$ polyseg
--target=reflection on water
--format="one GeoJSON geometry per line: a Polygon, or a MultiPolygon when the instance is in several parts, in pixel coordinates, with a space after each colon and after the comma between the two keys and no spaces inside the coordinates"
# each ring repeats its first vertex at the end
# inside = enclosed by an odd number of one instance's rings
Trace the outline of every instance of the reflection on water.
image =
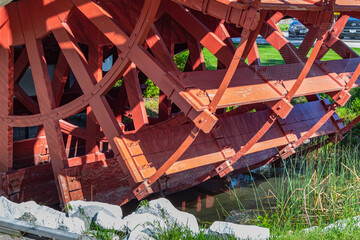
{"type": "MultiPolygon", "coordinates": [[[[256,199],[263,199],[269,195],[269,191],[275,186],[275,173],[279,174],[279,169],[276,170],[269,167],[264,167],[246,174],[234,174],[224,179],[215,178],[190,189],[167,196],[168,199],[180,210],[188,212],[194,215],[202,222],[212,222],[218,220],[224,220],[232,210],[232,216],[236,211],[238,216],[242,212],[247,212],[252,214],[259,209],[266,209],[270,206],[256,201],[256,199]]],[[[244,218],[250,214],[245,214],[244,218]]]]}
{"type": "MultiPolygon", "coordinates": [[[[270,190],[274,188],[278,182],[276,177],[282,173],[282,168],[273,168],[266,165],[247,174],[233,174],[224,178],[214,178],[207,181],[192,188],[166,196],[165,197],[171,201],[174,206],[180,210],[188,212],[196,216],[199,221],[206,224],[218,220],[224,221],[227,216],[227,221],[242,223],[247,223],[246,219],[250,218],[254,219],[259,214],[258,209],[269,209],[269,205],[264,201],[256,201],[256,199],[267,199],[270,190]],[[233,216],[233,218],[229,217],[229,214],[233,216]]],[[[139,203],[136,199],[122,207],[125,216],[135,211],[139,203]]],[[[160,194],[153,194],[148,200],[161,197],[160,194]]]]}

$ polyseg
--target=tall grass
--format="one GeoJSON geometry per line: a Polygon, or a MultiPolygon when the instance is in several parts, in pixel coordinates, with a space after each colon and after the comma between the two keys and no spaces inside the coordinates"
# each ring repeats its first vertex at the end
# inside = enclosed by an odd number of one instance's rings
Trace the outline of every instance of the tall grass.
{"type": "Polygon", "coordinates": [[[300,230],[314,226],[318,226],[323,227],[338,220],[349,218],[360,215],[360,178],[359,143],[357,144],[350,144],[328,145],[312,153],[305,155],[300,154],[292,158],[287,161],[283,161],[284,167],[281,173],[275,174],[276,177],[272,181],[266,180],[272,187],[267,191],[260,187],[253,186],[255,196],[258,196],[258,211],[262,213],[253,221],[259,225],[270,228],[273,236],[280,236],[292,231],[300,230]]]}

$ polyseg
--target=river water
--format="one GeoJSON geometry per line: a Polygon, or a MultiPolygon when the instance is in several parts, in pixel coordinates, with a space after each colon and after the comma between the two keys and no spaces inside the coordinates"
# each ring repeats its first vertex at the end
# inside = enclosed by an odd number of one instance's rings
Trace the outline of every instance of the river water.
{"type": "MultiPolygon", "coordinates": [[[[177,209],[193,214],[198,219],[200,223],[208,224],[218,220],[224,221],[228,217],[227,221],[233,221],[227,216],[237,214],[235,222],[239,222],[239,217],[241,223],[246,223],[246,218],[264,213],[263,209],[266,211],[270,209],[267,199],[271,200],[271,193],[278,183],[276,179],[278,175],[282,172],[281,168],[274,168],[266,166],[246,174],[233,174],[223,179],[218,178],[214,178],[189,189],[166,196],[177,209]],[[262,202],[256,200],[262,199],[262,202]]],[[[123,207],[125,216],[134,211],[140,202],[133,201],[123,207]]],[[[157,199],[160,196],[152,196],[157,199]]]]}

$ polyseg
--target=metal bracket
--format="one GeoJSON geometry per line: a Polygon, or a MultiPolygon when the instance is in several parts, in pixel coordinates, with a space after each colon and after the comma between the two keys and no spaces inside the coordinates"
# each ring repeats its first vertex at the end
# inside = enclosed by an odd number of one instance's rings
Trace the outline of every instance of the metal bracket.
{"type": "Polygon", "coordinates": [[[290,156],[296,152],[295,150],[295,146],[293,144],[289,144],[288,146],[283,149],[280,153],[281,158],[284,159],[288,158],[290,156]]]}
{"type": "Polygon", "coordinates": [[[344,89],[344,90],[341,91],[336,94],[333,98],[338,105],[343,106],[347,103],[351,96],[351,95],[348,91],[344,89]]]}
{"type": "Polygon", "coordinates": [[[271,108],[275,114],[283,119],[285,119],[291,111],[293,109],[293,105],[286,99],[282,99],[279,101],[271,108]]]}
{"type": "Polygon", "coordinates": [[[137,199],[140,200],[144,198],[153,193],[153,191],[148,180],[147,180],[143,182],[133,191],[133,192],[137,199]]]}
{"type": "Polygon", "coordinates": [[[218,120],[218,118],[212,113],[208,110],[206,109],[196,117],[193,121],[197,127],[203,131],[203,132],[208,133],[212,130],[218,120]]]}
{"type": "Polygon", "coordinates": [[[215,170],[217,173],[221,178],[225,176],[231,172],[234,171],[233,166],[232,168],[230,160],[228,160],[226,161],[216,168],[215,170]]]}

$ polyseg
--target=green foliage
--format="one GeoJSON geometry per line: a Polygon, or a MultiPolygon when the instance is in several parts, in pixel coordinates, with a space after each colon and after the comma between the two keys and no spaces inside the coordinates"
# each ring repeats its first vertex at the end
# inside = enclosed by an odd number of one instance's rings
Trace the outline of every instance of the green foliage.
{"type": "Polygon", "coordinates": [[[179,70],[183,72],[189,55],[189,51],[187,50],[185,51],[184,51],[175,55],[174,58],[175,64],[178,66],[179,70]]]}
{"type": "Polygon", "coordinates": [[[114,86],[115,87],[120,87],[123,83],[123,78],[122,78],[116,82],[114,86]]]}
{"type": "Polygon", "coordinates": [[[281,31],[288,31],[289,28],[289,24],[280,24],[278,25],[281,31]]]}
{"type": "Polygon", "coordinates": [[[142,200],[139,204],[137,208],[137,209],[144,206],[144,207],[149,208],[150,207],[149,202],[149,201],[145,199],[146,200],[142,200]]]}
{"type": "Polygon", "coordinates": [[[260,58],[261,64],[264,66],[275,65],[284,64],[285,62],[282,57],[281,55],[273,46],[269,45],[258,45],[258,47],[260,58]]]}
{"type": "Polygon", "coordinates": [[[69,211],[73,210],[72,206],[69,204],[68,204],[64,207],[63,211],[66,213],[70,212],[68,211],[71,210],[69,211]]]}
{"type": "Polygon", "coordinates": [[[270,216],[269,216],[267,212],[265,212],[264,216],[260,215],[258,215],[256,219],[254,221],[255,224],[259,226],[267,228],[271,228],[274,221],[278,216],[278,213],[275,213],[270,216]]]}
{"type": "Polygon", "coordinates": [[[158,97],[159,95],[160,90],[159,89],[150,79],[146,79],[148,80],[144,83],[148,85],[146,89],[143,93],[143,97],[148,98],[158,97]]]}

